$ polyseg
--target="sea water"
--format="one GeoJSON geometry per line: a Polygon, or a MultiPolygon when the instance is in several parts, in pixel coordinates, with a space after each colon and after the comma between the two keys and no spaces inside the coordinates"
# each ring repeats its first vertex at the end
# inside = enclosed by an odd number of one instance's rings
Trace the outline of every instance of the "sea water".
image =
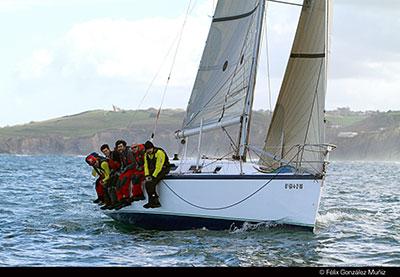
{"type": "Polygon", "coordinates": [[[81,156],[38,156],[0,155],[0,266],[48,266],[77,267],[116,266],[138,267],[153,266],[178,266],[183,267],[202,266],[286,266],[400,266],[400,162],[332,162],[328,168],[328,173],[324,187],[315,231],[313,232],[266,224],[259,226],[245,225],[242,229],[227,231],[212,231],[205,229],[185,231],[151,231],[139,230],[119,223],[104,215],[92,200],[96,198],[90,169],[81,156]]]}

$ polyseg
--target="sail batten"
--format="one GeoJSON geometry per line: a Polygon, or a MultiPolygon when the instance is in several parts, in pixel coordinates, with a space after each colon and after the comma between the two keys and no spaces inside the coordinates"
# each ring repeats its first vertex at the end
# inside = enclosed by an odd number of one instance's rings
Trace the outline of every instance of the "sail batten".
{"type": "Polygon", "coordinates": [[[325,53],[292,53],[290,56],[290,58],[325,58],[325,53]]]}
{"type": "Polygon", "coordinates": [[[213,19],[213,22],[217,22],[226,21],[235,20],[250,16],[252,14],[256,11],[258,6],[256,6],[253,10],[247,13],[246,13],[239,15],[231,16],[216,18],[213,19]]]}

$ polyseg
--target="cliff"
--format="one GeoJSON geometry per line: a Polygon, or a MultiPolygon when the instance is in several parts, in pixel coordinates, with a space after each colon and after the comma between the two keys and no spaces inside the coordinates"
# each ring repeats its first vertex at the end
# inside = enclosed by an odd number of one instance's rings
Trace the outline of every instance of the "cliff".
{"type": "MultiPolygon", "coordinates": [[[[147,141],[153,131],[157,110],[153,109],[134,111],[107,111],[99,110],[91,111],[41,122],[32,122],[28,124],[9,127],[0,128],[0,153],[19,154],[63,154],[82,155],[99,150],[100,145],[107,142],[111,147],[117,139],[123,139],[130,143],[147,141]]],[[[337,149],[331,153],[331,159],[362,160],[400,160],[400,145],[398,141],[400,133],[400,112],[352,112],[347,109],[340,109],[335,111],[327,112],[327,142],[337,145],[337,149]]],[[[174,137],[174,132],[180,128],[185,112],[181,110],[163,110],[157,126],[155,143],[168,150],[170,154],[177,152],[180,146],[174,137]]],[[[267,111],[254,111],[253,116],[253,122],[250,136],[251,144],[262,147],[266,132],[270,121],[271,113],[267,111]]],[[[221,134],[216,133],[203,140],[203,149],[213,149],[221,139],[221,134]]],[[[225,151],[230,148],[228,142],[220,151],[225,151]]],[[[196,148],[197,143],[192,143],[191,150],[196,148]]],[[[229,133],[236,139],[235,134],[229,133]]]]}

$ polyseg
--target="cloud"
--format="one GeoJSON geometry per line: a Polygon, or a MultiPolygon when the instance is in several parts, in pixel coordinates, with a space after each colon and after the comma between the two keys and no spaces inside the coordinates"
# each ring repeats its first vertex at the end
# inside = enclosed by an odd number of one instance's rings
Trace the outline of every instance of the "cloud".
{"type": "Polygon", "coordinates": [[[35,50],[29,59],[22,62],[17,70],[19,74],[19,78],[23,80],[36,79],[41,77],[45,74],[45,70],[50,66],[53,61],[53,56],[51,51],[47,49],[38,49],[40,50],[35,50]]]}
{"type": "Polygon", "coordinates": [[[334,2],[338,4],[334,8],[333,15],[331,43],[332,64],[332,78],[348,78],[353,77],[357,79],[361,77],[378,78],[382,79],[391,77],[394,74],[388,70],[376,70],[378,67],[370,65],[377,65],[381,68],[387,69],[399,66],[400,58],[399,50],[400,48],[400,38],[392,31],[400,29],[400,20],[394,12],[399,10],[400,6],[400,2],[387,0],[383,1],[362,1],[362,4],[355,1],[342,1],[334,2]]]}
{"type": "Polygon", "coordinates": [[[64,6],[68,6],[80,4],[84,2],[88,4],[98,4],[101,2],[116,2],[111,0],[70,0],[66,1],[58,0],[57,1],[53,0],[0,0],[0,11],[7,12],[13,12],[22,10],[26,10],[37,7],[41,8],[46,7],[64,6]]]}
{"type": "MultiPolygon", "coordinates": [[[[171,68],[173,58],[177,45],[178,37],[184,17],[177,18],[152,18],[137,20],[99,18],[74,25],[63,35],[46,48],[34,50],[30,57],[20,62],[15,76],[13,98],[14,104],[29,115],[29,120],[37,120],[99,108],[110,109],[112,104],[127,109],[157,107],[161,104],[161,100],[171,68]],[[152,82],[152,87],[141,106],[140,101],[145,95],[152,82]]],[[[208,15],[198,15],[198,10],[194,10],[186,24],[168,88],[166,100],[163,107],[185,107],[194,81],[210,22],[208,15]]],[[[203,5],[196,8],[202,9],[203,5]]]]}
{"type": "MultiPolygon", "coordinates": [[[[37,120],[79,112],[90,109],[110,108],[112,104],[128,109],[159,107],[171,68],[172,61],[177,45],[177,38],[185,17],[176,18],[160,17],[132,20],[101,17],[77,23],[49,44],[36,49],[32,49],[30,57],[20,62],[13,81],[15,85],[9,94],[12,104],[26,112],[24,121],[37,120]],[[152,86],[142,105],[140,101],[145,96],[151,82],[152,86]],[[37,109],[43,102],[46,108],[37,109]]],[[[400,5],[400,1],[363,1],[361,6],[359,1],[335,0],[333,8],[333,13],[329,73],[328,108],[347,106],[357,109],[373,109],[373,103],[379,110],[400,105],[393,100],[389,104],[382,100],[394,97],[400,86],[396,73],[400,71],[400,39],[394,31],[400,29],[400,20],[395,14],[400,5]],[[376,97],[378,91],[389,97],[376,97]]],[[[209,0],[191,8],[168,87],[167,94],[163,107],[178,107],[185,108],[192,88],[211,21],[210,16],[211,4],[217,2],[209,0]]],[[[267,12],[268,31],[269,61],[274,99],[279,89],[295,30],[295,25],[299,13],[300,7],[270,3],[267,12]]],[[[0,10],[16,8],[24,8],[28,6],[67,5],[65,1],[35,0],[0,0],[0,10]]],[[[266,76],[265,56],[261,56],[259,74],[266,76]]],[[[265,102],[265,96],[261,96],[263,100],[255,103],[254,108],[265,108],[258,103],[265,102]]],[[[264,86],[260,89],[265,91],[266,81],[262,80],[257,83],[264,86]]]]}
{"type": "MultiPolygon", "coordinates": [[[[343,79],[345,78],[328,83],[327,108],[329,109],[333,109],[337,107],[351,107],[351,103],[359,103],[353,110],[388,110],[388,105],[389,102],[392,107],[400,107],[400,97],[398,97],[400,84],[397,80],[381,80],[365,78],[353,79],[355,78],[343,79]]],[[[389,108],[390,109],[397,109],[395,108],[389,108]]]]}
{"type": "MultiPolygon", "coordinates": [[[[170,19],[154,18],[136,21],[101,19],[83,23],[73,27],[62,40],[62,51],[65,55],[63,62],[64,70],[70,74],[78,74],[83,65],[90,65],[98,77],[113,78],[128,78],[134,82],[143,82],[150,81],[162,64],[165,58],[172,59],[171,50],[168,55],[167,51],[173,43],[176,49],[176,35],[182,23],[181,19],[170,19]]],[[[190,75],[186,74],[185,67],[193,68],[198,60],[200,51],[193,52],[181,47],[175,69],[182,74],[177,75],[177,83],[188,85],[190,75]]],[[[185,35],[185,41],[197,45],[201,43],[201,37],[196,34],[205,32],[197,21],[185,35]]]]}
{"type": "Polygon", "coordinates": [[[380,1],[372,0],[361,0],[363,1],[355,0],[333,0],[334,4],[339,6],[343,6],[347,8],[354,8],[358,10],[367,10],[376,12],[379,11],[384,11],[397,12],[400,8],[400,2],[397,0],[378,0],[380,1]]]}

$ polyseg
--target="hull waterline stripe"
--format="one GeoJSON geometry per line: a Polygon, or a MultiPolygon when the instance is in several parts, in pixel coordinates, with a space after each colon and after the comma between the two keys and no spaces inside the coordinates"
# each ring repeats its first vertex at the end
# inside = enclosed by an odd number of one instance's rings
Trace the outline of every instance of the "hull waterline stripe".
{"type": "Polygon", "coordinates": [[[241,228],[245,222],[252,224],[260,224],[264,223],[291,226],[305,228],[312,231],[314,226],[310,225],[291,223],[293,222],[265,221],[259,221],[255,222],[242,220],[230,219],[222,219],[202,217],[184,216],[153,214],[155,213],[124,213],[121,212],[117,213],[106,214],[118,221],[141,228],[155,230],[185,230],[205,228],[212,230],[231,230],[234,228],[241,228]]]}

